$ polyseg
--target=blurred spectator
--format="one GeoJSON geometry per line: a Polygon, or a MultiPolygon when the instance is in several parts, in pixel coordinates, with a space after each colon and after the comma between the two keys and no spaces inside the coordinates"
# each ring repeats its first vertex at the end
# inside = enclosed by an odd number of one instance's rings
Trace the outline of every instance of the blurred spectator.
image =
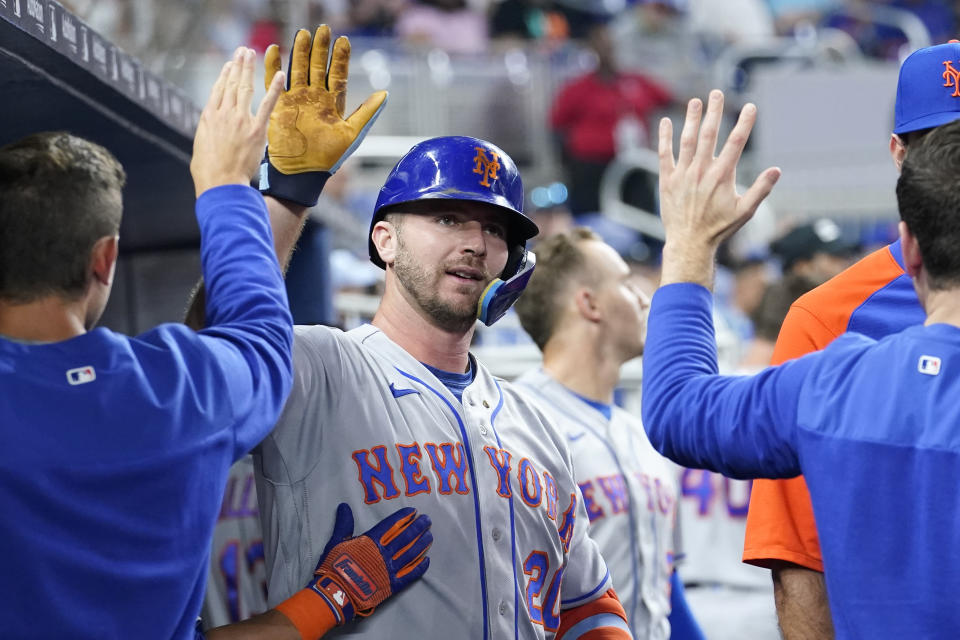
{"type": "Polygon", "coordinates": [[[634,3],[634,14],[639,18],[643,31],[647,33],[656,33],[673,31],[675,24],[675,19],[687,10],[688,0],[641,0],[634,3]]]}
{"type": "Polygon", "coordinates": [[[928,30],[932,44],[942,43],[955,36],[956,18],[953,8],[943,0],[856,0],[825,20],[826,26],[842,29],[851,35],[858,43],[865,54],[880,58],[899,61],[902,57],[902,48],[908,44],[906,35],[901,29],[886,23],[879,23],[874,20],[871,9],[875,7],[887,7],[913,13],[928,30]]]}
{"type": "Polygon", "coordinates": [[[771,250],[782,262],[784,275],[798,275],[810,280],[816,287],[834,276],[851,264],[853,256],[859,249],[859,244],[845,239],[839,226],[833,220],[822,218],[812,222],[796,227],[771,245],[771,250]]]}
{"type": "MultiPolygon", "coordinates": [[[[641,0],[627,10],[614,17],[610,25],[621,69],[642,72],[675,95],[690,96],[707,90],[712,84],[704,84],[716,59],[704,48],[702,39],[694,33],[690,27],[687,12],[688,0],[671,0],[667,2],[652,2],[641,0]]],[[[682,118],[683,105],[672,105],[678,109],[670,115],[682,118]]]]}
{"type": "Polygon", "coordinates": [[[801,275],[791,274],[766,287],[758,304],[751,315],[754,329],[753,339],[749,341],[740,365],[744,371],[753,371],[766,367],[770,364],[778,334],[789,309],[795,300],[817,286],[815,282],[801,275]]]}
{"type": "Polygon", "coordinates": [[[743,261],[734,265],[731,270],[732,276],[728,295],[724,304],[718,306],[718,310],[731,330],[742,340],[749,340],[754,336],[753,316],[759,306],[769,283],[769,275],[770,269],[765,261],[757,258],[743,261]]]}
{"type": "Polygon", "coordinates": [[[553,9],[551,0],[503,0],[492,5],[490,20],[490,38],[527,41],[536,40],[547,40],[556,41],[566,39],[569,35],[569,25],[562,12],[553,9]]]}
{"type": "Polygon", "coordinates": [[[775,36],[775,25],[769,5],[763,0],[727,0],[720,2],[713,0],[689,0],[687,12],[691,30],[710,39],[712,44],[720,45],[741,44],[762,41],[775,36]]]}
{"type": "Polygon", "coordinates": [[[841,0],[767,0],[773,15],[778,32],[785,35],[791,35],[797,26],[804,24],[815,25],[821,23],[824,17],[834,9],[842,5],[841,0]]]}
{"type": "Polygon", "coordinates": [[[398,17],[395,27],[396,34],[408,42],[442,49],[450,53],[467,54],[479,54],[485,52],[487,44],[487,27],[485,16],[479,11],[470,7],[466,0],[414,0],[398,17]]]}
{"type": "MultiPolygon", "coordinates": [[[[649,146],[650,116],[671,102],[672,98],[668,91],[644,75],[620,71],[615,56],[615,50],[608,24],[602,20],[594,23],[589,31],[587,43],[596,55],[597,65],[593,71],[571,81],[560,90],[551,108],[550,125],[558,139],[563,164],[567,172],[571,195],[570,207],[574,214],[599,211],[599,188],[604,170],[620,148],[627,146],[649,146]]],[[[628,202],[643,201],[649,211],[649,186],[641,180],[635,193],[624,193],[624,200],[628,202]]]]}
{"type": "Polygon", "coordinates": [[[258,7],[252,0],[216,0],[205,7],[206,14],[203,26],[205,34],[205,40],[210,50],[219,54],[233,51],[239,43],[247,43],[254,21],[260,17],[262,7],[258,7]]]}
{"type": "Polygon", "coordinates": [[[554,183],[548,186],[538,187],[531,190],[531,201],[525,209],[541,231],[532,241],[532,246],[535,251],[536,242],[552,236],[568,232],[575,226],[575,222],[568,206],[564,186],[560,183],[554,183]],[[559,191],[563,189],[563,198],[558,197],[554,199],[544,195],[552,191],[559,191]]]}
{"type": "Polygon", "coordinates": [[[273,16],[266,16],[255,20],[250,27],[250,32],[246,41],[248,46],[252,48],[262,55],[270,45],[279,42],[284,39],[280,22],[273,16]]]}
{"type": "MultiPolygon", "coordinates": [[[[903,9],[909,11],[917,16],[930,32],[931,42],[935,44],[945,43],[950,39],[956,37],[956,18],[955,11],[960,8],[956,2],[952,3],[942,0],[893,0],[889,3],[891,7],[903,9]]],[[[881,0],[877,0],[877,4],[888,4],[881,0]]]]}
{"type": "MultiPolygon", "coordinates": [[[[930,33],[930,41],[934,44],[941,44],[952,38],[956,38],[956,19],[955,10],[959,8],[956,2],[951,3],[944,0],[873,0],[873,4],[888,5],[895,9],[903,9],[917,16],[930,33]]],[[[902,33],[893,33],[889,35],[901,39],[901,43],[907,43],[902,33]]]]}
{"type": "Polygon", "coordinates": [[[388,37],[393,35],[395,24],[399,15],[404,9],[407,4],[407,0],[350,0],[348,14],[350,26],[345,33],[349,35],[364,37],[388,37]]]}

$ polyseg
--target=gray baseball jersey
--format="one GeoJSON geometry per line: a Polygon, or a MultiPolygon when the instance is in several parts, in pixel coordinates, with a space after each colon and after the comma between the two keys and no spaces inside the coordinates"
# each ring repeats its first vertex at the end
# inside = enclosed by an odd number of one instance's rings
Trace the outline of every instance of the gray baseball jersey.
{"type": "Polygon", "coordinates": [[[596,545],[587,535],[588,522],[564,440],[535,408],[474,360],[475,380],[464,390],[462,404],[418,361],[369,324],[346,333],[325,327],[297,327],[294,347],[295,385],[276,429],[254,452],[269,582],[269,601],[272,606],[305,586],[332,531],[336,504],[346,501],[354,511],[358,533],[405,505],[431,516],[434,543],[430,551],[431,565],[424,578],[400,595],[385,602],[372,617],[333,632],[333,636],[355,634],[365,637],[419,640],[423,638],[554,638],[560,611],[600,597],[610,586],[609,573],[596,545]]]}
{"type": "Polygon", "coordinates": [[[610,420],[541,370],[525,373],[516,382],[516,387],[539,404],[566,436],[571,452],[575,472],[590,522],[590,535],[597,543],[610,568],[614,586],[626,611],[634,637],[661,640],[670,637],[670,580],[676,548],[677,467],[652,448],[640,420],[615,406],[610,420]]]}
{"type": "Polygon", "coordinates": [[[211,551],[209,572],[202,614],[203,626],[207,629],[239,621],[267,610],[266,597],[266,573],[252,457],[248,455],[231,465],[220,512],[214,531],[211,551]]]}
{"type": "Polygon", "coordinates": [[[744,539],[746,518],[752,485],[752,480],[732,480],[712,471],[685,469],[682,473],[680,511],[683,521],[684,561],[680,573],[685,582],[723,584],[741,588],[757,588],[769,590],[771,586],[769,571],[742,563],[740,559],[744,539]]]}

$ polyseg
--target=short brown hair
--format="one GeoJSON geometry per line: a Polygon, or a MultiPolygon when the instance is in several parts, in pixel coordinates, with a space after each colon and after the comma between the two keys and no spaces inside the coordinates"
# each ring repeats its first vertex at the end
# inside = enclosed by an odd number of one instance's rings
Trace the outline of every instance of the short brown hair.
{"type": "Polygon", "coordinates": [[[601,237],[588,228],[578,227],[568,232],[554,235],[538,243],[534,249],[537,259],[533,276],[515,306],[522,326],[542,351],[555,331],[560,307],[559,295],[571,281],[585,276],[585,256],[579,246],[583,241],[601,241],[601,237]]]}
{"type": "Polygon", "coordinates": [[[955,179],[960,171],[960,119],[934,129],[917,144],[913,145],[904,160],[896,191],[900,216],[917,240],[930,288],[936,290],[960,287],[960,190],[955,179]]]}
{"type": "Polygon", "coordinates": [[[125,181],[125,173],[116,158],[103,147],[63,132],[47,132],[32,135],[0,148],[0,291],[0,299],[18,303],[28,302],[48,295],[75,297],[82,294],[87,284],[87,270],[91,249],[100,238],[117,234],[122,214],[121,190],[125,181]]]}

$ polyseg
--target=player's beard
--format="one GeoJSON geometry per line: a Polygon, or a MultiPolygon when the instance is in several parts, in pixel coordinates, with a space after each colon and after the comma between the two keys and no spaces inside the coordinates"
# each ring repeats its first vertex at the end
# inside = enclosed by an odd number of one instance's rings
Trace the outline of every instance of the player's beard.
{"type": "MultiPolygon", "coordinates": [[[[453,265],[441,265],[432,270],[419,263],[403,242],[402,234],[399,234],[397,249],[393,265],[394,272],[400,284],[426,314],[434,326],[452,333],[463,333],[469,330],[476,321],[477,307],[480,295],[484,288],[479,288],[477,294],[464,301],[457,303],[443,299],[438,291],[440,282],[446,273],[453,265]]],[[[492,279],[485,274],[483,280],[486,285],[492,279]]],[[[471,264],[472,267],[483,269],[482,265],[471,264]]]]}

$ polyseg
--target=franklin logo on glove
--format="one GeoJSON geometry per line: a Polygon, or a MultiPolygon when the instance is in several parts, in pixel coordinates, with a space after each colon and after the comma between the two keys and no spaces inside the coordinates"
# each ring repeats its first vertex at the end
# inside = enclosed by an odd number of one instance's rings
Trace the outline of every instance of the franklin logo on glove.
{"type": "Polygon", "coordinates": [[[367,576],[363,571],[353,560],[349,555],[341,555],[339,559],[334,563],[334,566],[342,576],[347,580],[354,591],[362,593],[366,597],[372,596],[376,591],[375,587],[367,576]]]}

